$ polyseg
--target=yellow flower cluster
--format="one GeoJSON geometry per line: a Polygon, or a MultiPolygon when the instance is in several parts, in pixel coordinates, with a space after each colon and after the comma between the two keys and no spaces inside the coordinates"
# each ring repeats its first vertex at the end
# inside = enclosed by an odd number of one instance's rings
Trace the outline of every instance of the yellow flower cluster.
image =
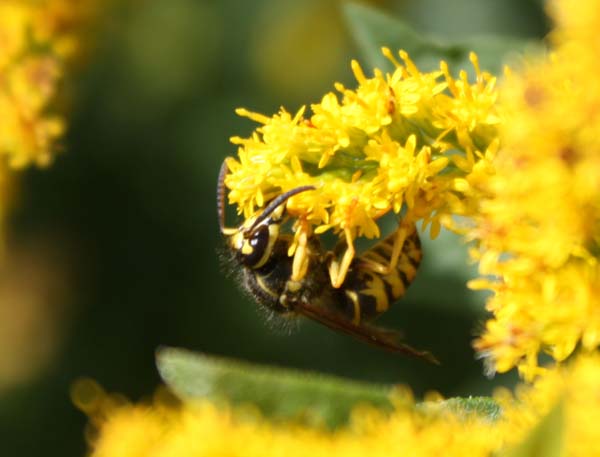
{"type": "Polygon", "coordinates": [[[64,123],[61,117],[47,113],[51,104],[63,71],[64,59],[74,52],[75,41],[70,33],[78,10],[72,3],[65,0],[32,1],[14,0],[7,0],[0,3],[0,109],[2,116],[0,123],[0,154],[7,159],[3,162],[14,168],[20,168],[32,163],[43,165],[48,164],[52,157],[56,141],[64,131],[64,123]]]}
{"type": "Polygon", "coordinates": [[[175,407],[159,401],[152,405],[132,405],[104,394],[97,386],[83,381],[74,390],[74,400],[91,418],[91,457],[182,456],[195,457],[221,455],[246,457],[279,455],[294,456],[387,456],[490,456],[518,445],[558,402],[563,402],[563,420],[552,433],[564,435],[564,447],[551,455],[572,456],[600,455],[600,442],[597,435],[597,425],[600,419],[600,357],[581,358],[570,369],[550,372],[533,386],[521,387],[516,397],[509,393],[499,393],[496,399],[502,406],[502,416],[496,419],[457,412],[431,402],[424,408],[416,408],[413,399],[405,397],[399,399],[395,412],[388,415],[364,407],[356,409],[349,425],[334,432],[287,423],[272,423],[248,409],[232,410],[206,402],[175,407]]]}
{"type": "Polygon", "coordinates": [[[59,148],[57,143],[65,129],[65,122],[56,109],[56,96],[67,62],[78,50],[79,29],[94,13],[96,6],[94,0],[1,0],[0,5],[0,114],[0,216],[0,233],[4,214],[9,204],[14,179],[10,171],[34,164],[40,166],[48,165],[59,148]]]}
{"type": "Polygon", "coordinates": [[[550,55],[527,64],[520,71],[508,76],[500,89],[500,103],[505,119],[501,127],[501,147],[494,164],[497,174],[485,185],[491,196],[481,202],[481,214],[472,236],[479,240],[481,249],[473,254],[480,260],[480,272],[493,278],[477,280],[472,285],[491,289],[494,293],[487,305],[493,316],[475,345],[488,359],[491,370],[506,371],[516,365],[528,379],[539,373],[538,355],[543,350],[560,362],[570,355],[578,344],[590,351],[600,346],[600,269],[598,263],[600,248],[600,82],[593,76],[599,72],[600,40],[596,33],[600,26],[600,3],[593,0],[571,1],[560,0],[550,3],[550,10],[558,24],[552,35],[554,49],[550,55]]]}
{"type": "MultiPolygon", "coordinates": [[[[596,353],[580,354],[569,363],[545,371],[532,385],[524,384],[517,386],[515,394],[500,390],[494,395],[503,412],[500,423],[505,429],[504,434],[507,444],[512,445],[523,441],[545,418],[547,414],[557,407],[562,409],[558,423],[540,433],[538,439],[545,443],[550,441],[559,444],[559,449],[550,449],[548,455],[554,455],[579,457],[600,455],[600,436],[598,432],[598,426],[600,419],[600,355],[596,353]]],[[[538,453],[522,454],[515,455],[539,455],[540,446],[537,446],[538,453]]]]}
{"type": "Polygon", "coordinates": [[[372,238],[381,236],[377,220],[388,212],[403,213],[403,219],[411,223],[422,220],[425,226],[431,223],[431,236],[436,237],[441,224],[451,224],[450,214],[470,215],[476,208],[472,198],[481,179],[489,173],[489,163],[497,149],[497,127],[501,119],[496,106],[495,77],[480,70],[476,55],[470,55],[476,77],[470,83],[466,71],[461,71],[456,79],[452,76],[446,63],[442,62],[438,71],[421,73],[405,52],[399,51],[401,62],[386,47],[382,50],[396,68],[391,74],[375,70],[373,77],[366,77],[357,61],[351,63],[358,85],[355,91],[338,84],[334,86],[341,97],[333,93],[326,94],[318,104],[312,104],[310,116],[303,107],[294,116],[283,109],[271,118],[242,109],[236,112],[261,124],[249,138],[232,137],[232,142],[239,145],[238,158],[227,158],[228,174],[225,181],[230,203],[238,205],[239,212],[248,218],[273,197],[300,186],[314,186],[315,190],[296,195],[287,202],[287,210],[296,220],[295,230],[296,240],[313,232],[319,234],[330,229],[344,237],[349,247],[360,236],[372,238]]]}

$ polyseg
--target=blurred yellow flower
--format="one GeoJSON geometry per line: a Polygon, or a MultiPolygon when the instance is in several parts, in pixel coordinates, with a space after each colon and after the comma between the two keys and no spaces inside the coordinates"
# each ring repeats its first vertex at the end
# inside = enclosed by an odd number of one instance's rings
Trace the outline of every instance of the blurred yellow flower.
{"type": "Polygon", "coordinates": [[[471,54],[476,79],[469,83],[466,72],[461,71],[457,79],[452,76],[445,62],[441,62],[439,71],[422,74],[404,51],[399,52],[400,61],[385,47],[382,51],[395,66],[394,72],[385,74],[376,69],[372,78],[367,77],[357,62],[351,64],[358,86],[354,91],[338,83],[334,85],[341,98],[333,93],[326,94],[320,102],[311,106],[312,115],[307,116],[304,106],[295,115],[283,110],[270,117],[240,109],[237,113],[261,124],[250,138],[233,137],[232,143],[239,145],[238,158],[227,158],[228,173],[225,182],[229,190],[229,202],[238,205],[238,212],[249,218],[270,199],[296,187],[310,185],[317,189],[299,194],[287,201],[287,211],[298,220],[294,228],[297,240],[313,231],[318,234],[331,230],[345,238],[350,250],[356,237],[375,238],[381,236],[377,220],[389,212],[402,213],[405,223],[423,221],[424,227],[431,223],[431,236],[436,237],[442,224],[453,225],[451,214],[470,215],[475,208],[473,202],[480,180],[490,172],[489,163],[497,148],[497,127],[501,119],[496,106],[495,77],[479,69],[477,57],[471,54]]]}
{"type": "Polygon", "coordinates": [[[267,457],[271,455],[300,456],[329,456],[333,455],[356,456],[400,455],[429,456],[443,451],[445,455],[464,455],[465,449],[469,449],[469,455],[484,456],[501,444],[501,435],[498,428],[487,419],[471,415],[465,417],[440,410],[426,413],[415,409],[412,399],[402,398],[396,412],[388,415],[363,407],[356,410],[349,426],[335,431],[309,427],[289,422],[272,423],[247,407],[241,410],[216,405],[207,401],[186,404],[178,408],[157,402],[150,405],[134,405],[113,400],[87,380],[74,387],[74,400],[90,416],[92,429],[92,457],[137,456],[202,456],[215,455],[267,457]]]}
{"type": "Polygon", "coordinates": [[[502,145],[494,163],[496,174],[484,185],[490,196],[482,201],[477,226],[470,235],[480,242],[480,249],[473,254],[480,262],[480,273],[492,276],[475,282],[473,286],[488,288],[495,292],[488,302],[488,309],[495,315],[474,345],[488,360],[490,371],[506,371],[517,365],[528,379],[539,373],[538,356],[542,350],[560,362],[570,355],[579,343],[584,349],[593,350],[600,345],[600,272],[598,261],[600,250],[600,114],[600,82],[592,76],[599,71],[600,41],[594,32],[600,28],[600,3],[591,0],[551,2],[549,8],[557,21],[557,27],[551,35],[555,47],[550,55],[531,60],[519,71],[507,77],[500,88],[501,104],[505,119],[500,128],[502,145]]]}
{"type": "Polygon", "coordinates": [[[0,4],[0,114],[0,219],[4,216],[8,206],[9,193],[4,191],[15,184],[10,175],[12,170],[32,165],[47,166],[60,148],[58,143],[65,130],[65,121],[56,108],[56,96],[69,59],[76,51],[80,31],[96,6],[94,0],[71,1],[67,0],[3,0],[0,4]]]}
{"type": "Polygon", "coordinates": [[[553,449],[549,455],[556,455],[574,457],[595,456],[600,455],[600,436],[598,432],[598,426],[600,419],[600,355],[596,353],[580,355],[569,363],[545,371],[532,385],[526,384],[518,385],[514,394],[503,390],[497,392],[494,397],[503,411],[501,422],[505,424],[507,442],[513,444],[521,442],[547,414],[557,407],[562,407],[562,416],[557,428],[540,437],[544,441],[556,440],[557,436],[561,445],[559,449],[553,449]]]}
{"type": "Polygon", "coordinates": [[[0,122],[0,153],[11,167],[18,168],[31,164],[47,165],[56,151],[56,143],[66,128],[60,116],[51,113],[50,108],[65,67],[65,62],[76,50],[76,29],[87,15],[93,2],[86,1],[74,2],[63,0],[29,1],[17,0],[5,0],[0,5],[0,111],[2,115],[0,122]]]}
{"type": "Polygon", "coordinates": [[[5,219],[18,187],[17,170],[30,165],[47,166],[60,149],[59,142],[65,130],[65,122],[57,107],[57,95],[68,65],[78,49],[80,33],[96,4],[96,0],[1,0],[0,5],[0,263],[3,268],[0,283],[0,363],[0,391],[23,381],[45,367],[56,352],[61,339],[64,314],[61,306],[64,266],[53,265],[54,259],[45,259],[46,249],[36,245],[36,254],[18,249],[6,249],[4,245],[5,219]]]}
{"type": "Polygon", "coordinates": [[[321,456],[341,455],[348,456],[435,456],[492,456],[518,445],[560,401],[564,407],[564,421],[555,432],[564,434],[564,448],[551,455],[572,456],[600,455],[600,442],[597,435],[597,425],[600,418],[600,356],[581,357],[567,368],[550,371],[532,386],[519,386],[516,395],[501,390],[495,398],[502,408],[501,417],[495,418],[453,410],[437,400],[416,406],[413,399],[405,395],[398,399],[396,410],[388,415],[367,407],[360,407],[355,410],[349,425],[335,431],[308,427],[293,423],[271,422],[250,409],[236,410],[204,401],[176,406],[160,400],[150,404],[133,405],[120,398],[107,395],[92,381],[80,381],[73,389],[73,400],[90,416],[92,457],[143,456],[204,456],[215,455],[267,457],[271,455],[302,456],[310,455],[321,456]]]}
{"type": "Polygon", "coordinates": [[[6,395],[10,389],[31,379],[50,366],[63,343],[70,316],[69,304],[71,279],[65,246],[55,239],[44,237],[9,249],[1,253],[2,259],[0,266],[0,395],[6,395]]]}

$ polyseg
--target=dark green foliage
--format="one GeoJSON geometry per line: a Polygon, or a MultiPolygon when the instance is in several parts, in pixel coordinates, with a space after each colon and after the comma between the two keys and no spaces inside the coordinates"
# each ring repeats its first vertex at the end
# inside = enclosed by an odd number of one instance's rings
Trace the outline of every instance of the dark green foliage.
{"type": "MultiPolygon", "coordinates": [[[[196,399],[206,399],[217,402],[224,401],[232,406],[254,405],[267,417],[274,420],[290,420],[313,426],[323,425],[333,428],[347,424],[352,410],[359,406],[369,406],[384,412],[393,411],[394,386],[360,382],[311,372],[257,365],[230,359],[216,357],[173,348],[163,348],[157,352],[157,366],[164,381],[177,396],[184,401],[196,399]]],[[[473,413],[496,421],[500,413],[498,405],[491,398],[476,397],[472,398],[452,398],[439,403],[419,403],[416,410],[425,414],[435,414],[443,410],[467,416],[473,413]]]]}
{"type": "Polygon", "coordinates": [[[366,68],[391,68],[391,64],[381,53],[381,46],[389,47],[394,54],[400,49],[406,50],[422,71],[431,71],[439,68],[439,60],[447,61],[452,72],[461,69],[470,70],[469,52],[473,51],[477,53],[483,70],[496,74],[502,74],[502,65],[510,57],[538,45],[533,40],[516,39],[505,37],[488,36],[467,37],[453,42],[428,36],[416,30],[404,21],[364,4],[350,2],[345,5],[344,12],[352,35],[365,61],[366,68]]]}

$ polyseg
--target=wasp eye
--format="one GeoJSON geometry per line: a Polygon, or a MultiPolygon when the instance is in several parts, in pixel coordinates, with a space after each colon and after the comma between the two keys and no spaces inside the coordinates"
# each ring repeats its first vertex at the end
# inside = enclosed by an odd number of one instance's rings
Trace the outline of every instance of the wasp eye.
{"type": "Polygon", "coordinates": [[[244,264],[250,267],[257,266],[265,256],[265,252],[269,245],[269,239],[270,235],[268,227],[263,224],[254,230],[247,242],[251,248],[251,252],[243,256],[243,260],[244,264]]]}

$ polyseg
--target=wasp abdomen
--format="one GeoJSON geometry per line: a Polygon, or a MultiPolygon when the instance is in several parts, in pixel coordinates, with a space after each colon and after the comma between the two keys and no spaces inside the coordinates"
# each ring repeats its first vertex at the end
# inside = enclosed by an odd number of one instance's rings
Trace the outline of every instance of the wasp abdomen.
{"type": "Polygon", "coordinates": [[[387,310],[396,301],[405,294],[406,290],[415,278],[422,256],[421,246],[417,231],[413,230],[406,238],[395,268],[383,273],[379,270],[384,269],[391,261],[396,234],[391,235],[357,258],[352,263],[345,281],[344,286],[338,291],[343,297],[344,311],[353,322],[358,323],[364,320],[371,320],[387,310]]]}

